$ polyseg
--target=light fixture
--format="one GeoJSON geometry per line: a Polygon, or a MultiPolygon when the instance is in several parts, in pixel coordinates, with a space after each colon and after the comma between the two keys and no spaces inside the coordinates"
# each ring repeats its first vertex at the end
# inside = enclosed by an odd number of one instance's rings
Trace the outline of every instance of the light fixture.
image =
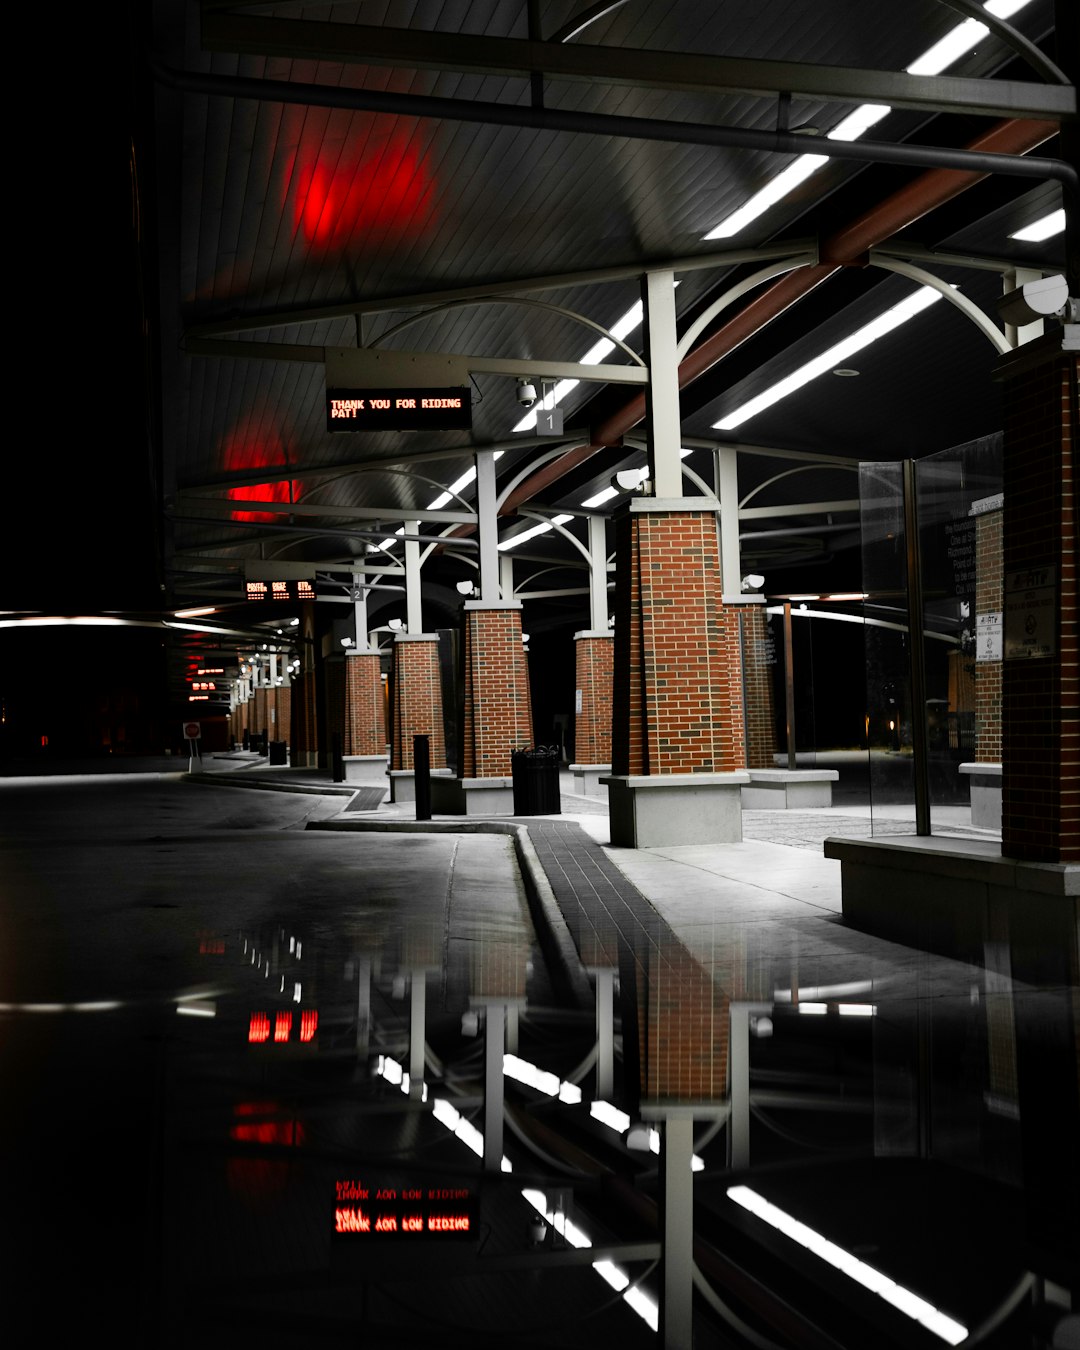
{"type": "Polygon", "coordinates": [[[395,632],[400,632],[404,629],[405,625],[403,620],[399,618],[392,618],[387,621],[387,627],[395,632]]]}
{"type": "Polygon", "coordinates": [[[529,540],[550,531],[554,526],[567,524],[574,518],[570,515],[561,514],[552,518],[551,522],[542,522],[498,544],[498,551],[508,551],[529,540]]]}
{"type": "MultiPolygon", "coordinates": [[[[751,197],[704,236],[706,240],[732,237],[789,194],[827,162],[828,155],[805,154],[799,156],[751,197]]],[[[959,24],[906,68],[906,73],[914,75],[937,75],[972,48],[989,31],[985,25],[974,19],[968,19],[959,24]]],[[[865,104],[859,106],[828,133],[827,140],[851,142],[858,139],[892,110],[887,104],[865,104]]],[[[983,8],[996,17],[1006,19],[1025,7],[1031,0],[989,0],[983,8]]]]}
{"type": "Polygon", "coordinates": [[[353,645],[353,639],[349,637],[344,637],[340,639],[341,646],[347,648],[353,645]]]}
{"type": "Polygon", "coordinates": [[[212,606],[204,606],[175,611],[173,617],[180,618],[190,618],[203,616],[217,612],[216,607],[212,606]]]}
{"type": "Polygon", "coordinates": [[[859,377],[860,371],[856,369],[848,367],[837,367],[832,372],[833,375],[844,378],[859,377]]]}
{"type": "Polygon", "coordinates": [[[858,351],[862,350],[914,317],[942,298],[940,292],[929,286],[922,286],[913,294],[791,373],[714,424],[714,429],[731,430],[804,386],[858,351]]]}
{"type": "Polygon", "coordinates": [[[1026,242],[1039,242],[1063,232],[1065,228],[1065,213],[1064,208],[1060,208],[1008,236],[1010,239],[1026,242]]]}
{"type": "Polygon", "coordinates": [[[475,587],[473,582],[469,580],[463,580],[456,583],[456,588],[459,594],[468,597],[473,595],[475,591],[475,587]]]}
{"type": "Polygon", "coordinates": [[[741,579],[741,587],[743,591],[749,591],[753,592],[760,591],[764,585],[765,579],[763,575],[759,574],[749,574],[741,579]]]}
{"type": "Polygon", "coordinates": [[[615,493],[630,494],[638,492],[648,476],[648,469],[623,469],[615,473],[611,480],[611,486],[615,493]]]}

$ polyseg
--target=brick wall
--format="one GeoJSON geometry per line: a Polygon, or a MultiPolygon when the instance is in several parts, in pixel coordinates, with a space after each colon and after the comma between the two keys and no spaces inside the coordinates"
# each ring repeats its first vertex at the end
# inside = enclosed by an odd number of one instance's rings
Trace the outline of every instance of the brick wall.
{"type": "Polygon", "coordinates": [[[430,767],[446,768],[445,735],[437,638],[395,640],[393,649],[391,763],[391,770],[410,770],[414,768],[413,737],[417,735],[429,736],[430,767]]]}
{"type": "Polygon", "coordinates": [[[261,735],[267,730],[267,687],[259,685],[254,691],[254,711],[252,719],[252,729],[261,735]]]}
{"type": "Polygon", "coordinates": [[[1080,671],[1078,665],[1075,470],[1075,443],[1078,407],[1078,356],[1060,350],[1061,334],[1054,331],[1003,362],[1005,417],[1004,491],[1005,495],[1004,575],[1031,567],[1051,566],[1055,569],[1058,603],[1057,654],[1049,657],[1005,660],[1003,674],[1003,855],[1011,858],[1051,862],[1080,862],[1080,671]]]}
{"type": "Polygon", "coordinates": [[[378,756],[385,754],[386,738],[384,719],[384,696],[380,670],[380,658],[377,652],[347,654],[345,660],[345,708],[344,755],[378,756]]]}
{"type": "Polygon", "coordinates": [[[738,607],[722,605],[716,523],[712,512],[657,512],[626,510],[616,516],[617,591],[614,666],[612,763],[615,774],[652,774],[731,771],[745,766],[745,753],[738,607]]]}
{"type": "Polygon", "coordinates": [[[463,671],[463,705],[460,734],[462,741],[458,772],[464,778],[510,777],[511,754],[514,749],[529,747],[533,741],[532,722],[526,659],[522,644],[520,608],[466,608],[464,612],[463,671]]]}
{"type": "Polygon", "coordinates": [[[581,710],[575,717],[574,756],[578,764],[611,764],[612,688],[614,637],[576,637],[576,688],[581,691],[581,710]]]}
{"type": "MultiPolygon", "coordinates": [[[[1003,512],[999,509],[976,516],[976,614],[1003,614],[1003,512]]],[[[1000,763],[1002,755],[1001,729],[1002,661],[975,660],[975,694],[976,728],[975,761],[985,763],[1000,763]]]]}

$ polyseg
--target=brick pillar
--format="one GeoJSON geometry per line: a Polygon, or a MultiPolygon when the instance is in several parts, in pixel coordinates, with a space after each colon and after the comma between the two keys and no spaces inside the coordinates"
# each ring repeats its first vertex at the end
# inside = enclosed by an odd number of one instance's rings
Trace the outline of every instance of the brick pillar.
{"type": "Polygon", "coordinates": [[[999,504],[976,515],[976,609],[977,643],[975,670],[975,761],[981,763],[1001,764],[1001,752],[1002,662],[999,655],[995,658],[992,653],[1000,648],[1004,590],[1003,579],[1003,512],[999,504]],[[989,634],[997,630],[997,648],[989,634]]]}
{"type": "Polygon", "coordinates": [[[393,650],[393,672],[391,758],[391,771],[412,771],[414,767],[413,752],[413,736],[425,734],[429,736],[431,769],[445,768],[446,762],[438,636],[434,634],[399,634],[395,639],[393,650]]]}
{"type": "Polygon", "coordinates": [[[345,661],[345,715],[344,754],[350,756],[362,756],[381,757],[385,756],[386,736],[384,717],[384,696],[380,670],[380,658],[378,652],[348,652],[345,661]]]}
{"type": "Polygon", "coordinates": [[[617,579],[612,764],[615,775],[656,775],[728,772],[746,767],[738,613],[739,607],[722,604],[716,523],[713,509],[679,510],[641,497],[616,517],[617,579]]]}
{"type": "Polygon", "coordinates": [[[998,364],[1004,387],[1004,493],[1005,655],[1003,675],[1002,853],[1009,858],[1052,863],[1080,863],[1080,668],[1078,664],[1075,441],[1078,412],[1078,353],[1064,349],[1061,329],[1025,345],[998,364]]]}
{"type": "Polygon", "coordinates": [[[265,686],[259,684],[254,691],[253,731],[261,735],[267,730],[267,690],[265,686]]]}
{"type": "Polygon", "coordinates": [[[575,717],[574,757],[581,765],[611,765],[612,690],[614,635],[586,630],[575,634],[576,664],[576,688],[580,695],[581,706],[575,717]]]}
{"type": "Polygon", "coordinates": [[[270,728],[272,739],[288,742],[291,734],[291,687],[283,685],[275,688],[273,693],[276,716],[273,724],[270,728]]]}
{"type": "Polygon", "coordinates": [[[526,659],[522,643],[521,606],[515,602],[493,605],[478,601],[465,604],[463,655],[463,713],[460,732],[462,743],[458,771],[463,779],[510,777],[512,750],[532,745],[533,734],[526,659]]]}
{"type": "Polygon", "coordinates": [[[746,768],[775,769],[776,736],[773,677],[775,666],[774,644],[768,628],[768,619],[764,602],[738,606],[740,628],[745,706],[744,712],[746,735],[746,768]]]}

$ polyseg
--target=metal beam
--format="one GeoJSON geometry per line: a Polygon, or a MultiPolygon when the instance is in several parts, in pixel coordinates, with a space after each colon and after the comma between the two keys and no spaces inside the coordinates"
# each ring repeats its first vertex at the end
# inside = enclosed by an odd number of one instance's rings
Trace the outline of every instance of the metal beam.
{"type": "Polygon", "coordinates": [[[349,299],[319,306],[265,311],[187,325],[187,350],[193,338],[358,315],[394,312],[459,301],[477,300],[637,279],[646,271],[668,270],[680,273],[727,268],[806,252],[816,246],[813,239],[803,238],[758,247],[717,250],[686,256],[642,260],[591,269],[529,277],[504,278],[468,286],[392,294],[363,300],[349,299]]]}
{"type": "MultiPolygon", "coordinates": [[[[649,375],[643,367],[606,364],[587,364],[538,358],[524,359],[455,354],[446,358],[467,373],[487,374],[644,385],[649,375]]],[[[190,337],[184,345],[189,356],[325,363],[327,348],[315,345],[279,344],[239,340],[190,337]]],[[[403,361],[413,357],[430,358],[432,353],[395,352],[379,354],[384,357],[401,357],[403,361]]]]}
{"type": "Polygon", "coordinates": [[[754,519],[847,512],[858,512],[860,508],[860,500],[856,498],[839,500],[748,508],[739,509],[739,521],[754,519]]]}
{"type": "Polygon", "coordinates": [[[535,73],[547,78],[723,95],[746,95],[772,99],[781,93],[839,103],[885,102],[894,107],[945,113],[1068,119],[1076,116],[1076,91],[1070,86],[950,76],[914,76],[899,72],[656,50],[579,45],[417,29],[286,19],[203,11],[202,42],[204,50],[350,63],[531,77],[535,73]]]}

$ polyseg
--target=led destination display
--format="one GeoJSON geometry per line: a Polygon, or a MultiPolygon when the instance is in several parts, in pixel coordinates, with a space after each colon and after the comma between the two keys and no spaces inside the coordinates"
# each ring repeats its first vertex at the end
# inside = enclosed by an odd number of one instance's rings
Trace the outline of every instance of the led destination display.
{"type": "Polygon", "coordinates": [[[443,1185],[425,1181],[407,1184],[342,1179],[335,1181],[335,1200],[333,1212],[333,1231],[336,1236],[358,1239],[389,1238],[469,1238],[475,1236],[476,1229],[473,1194],[470,1188],[454,1181],[443,1185]]]}
{"type": "Polygon", "coordinates": [[[277,579],[275,580],[247,580],[245,584],[245,598],[250,601],[268,601],[297,602],[307,600],[314,600],[318,598],[315,586],[310,581],[301,579],[277,579]]]}
{"type": "Polygon", "coordinates": [[[326,392],[327,429],[331,432],[430,430],[471,430],[471,389],[466,386],[442,388],[388,388],[378,389],[328,388],[326,392]]]}

